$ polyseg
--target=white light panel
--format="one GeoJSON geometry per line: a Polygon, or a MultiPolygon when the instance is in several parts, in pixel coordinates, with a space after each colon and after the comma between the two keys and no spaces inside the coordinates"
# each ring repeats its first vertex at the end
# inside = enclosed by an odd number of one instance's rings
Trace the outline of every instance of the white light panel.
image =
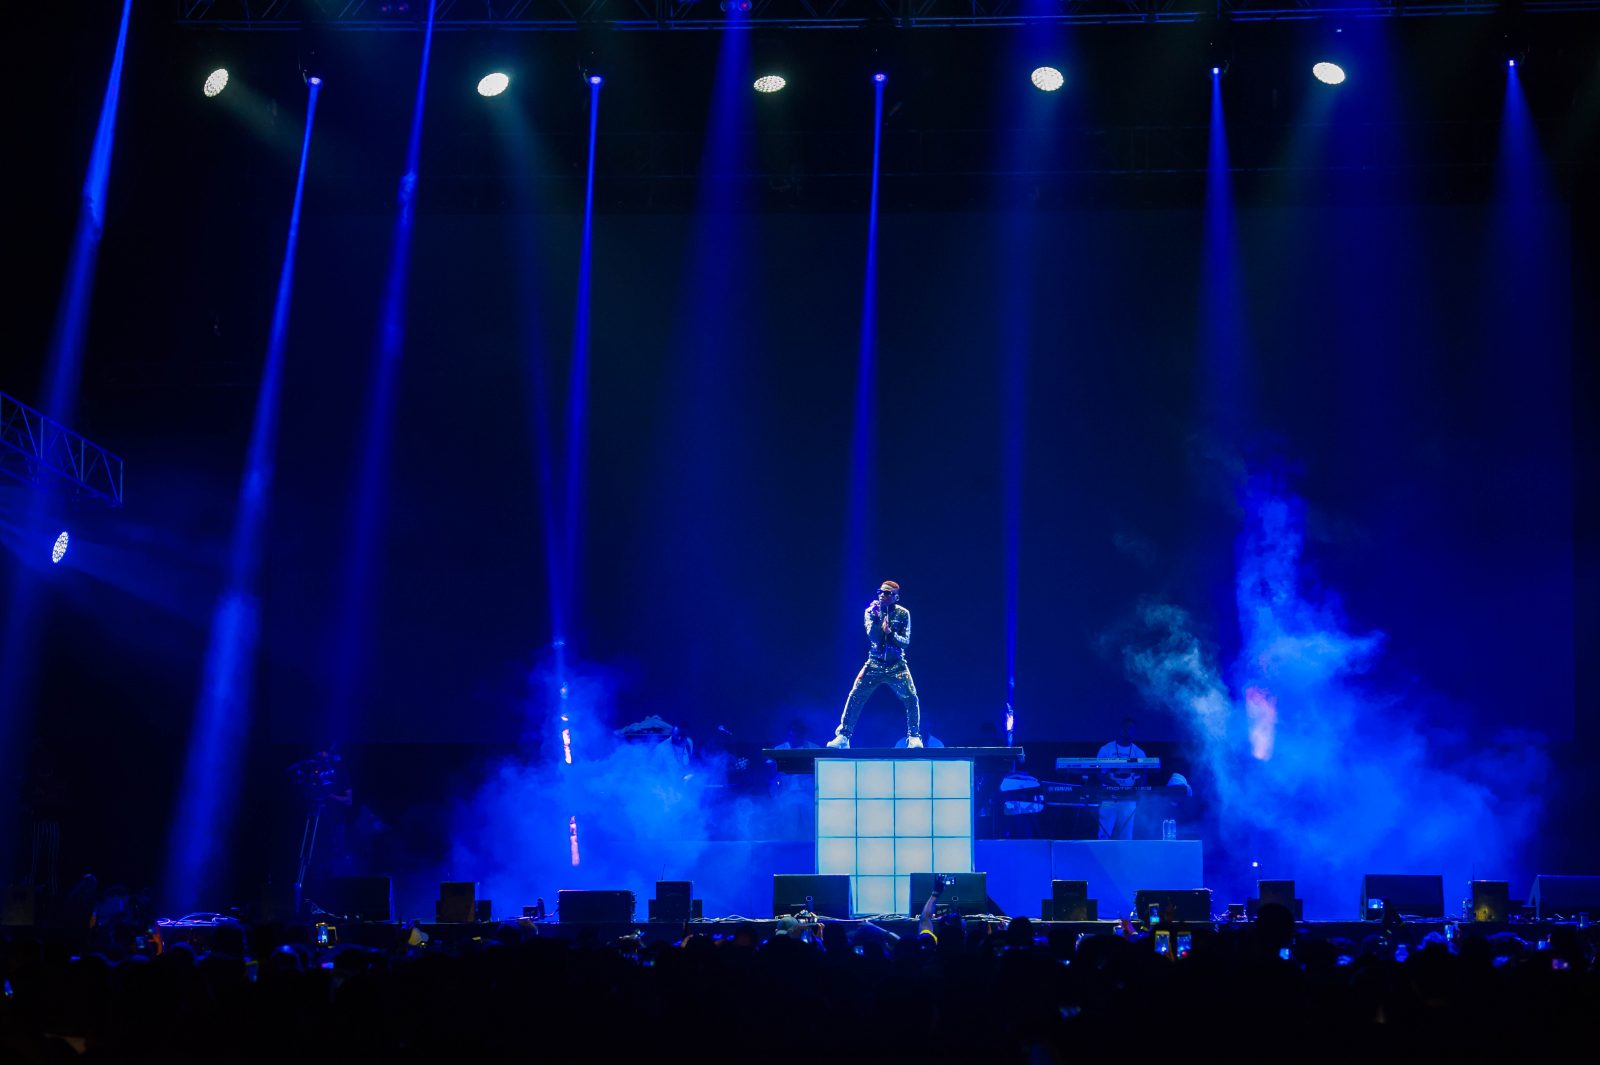
{"type": "Polygon", "coordinates": [[[815,775],[818,873],[851,875],[855,909],[858,914],[912,913],[909,885],[911,872],[972,872],[972,762],[964,760],[819,758],[815,775]]]}

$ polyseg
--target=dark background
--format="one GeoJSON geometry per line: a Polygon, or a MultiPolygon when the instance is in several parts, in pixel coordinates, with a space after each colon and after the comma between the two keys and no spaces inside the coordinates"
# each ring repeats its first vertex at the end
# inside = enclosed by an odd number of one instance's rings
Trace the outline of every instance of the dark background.
{"type": "MultiPolygon", "coordinates": [[[[1060,101],[1008,89],[1017,38],[995,31],[919,31],[896,42],[885,137],[873,514],[864,588],[845,587],[845,503],[863,266],[871,101],[864,44],[846,33],[788,37],[792,91],[750,106],[728,268],[695,274],[695,181],[718,34],[635,34],[608,43],[595,230],[593,367],[580,600],[568,646],[581,668],[615,686],[611,725],[657,713],[700,734],[721,723],[749,741],[774,741],[797,715],[823,740],[860,658],[857,614],[881,576],[900,580],[917,625],[912,657],[930,731],[967,740],[1005,704],[1004,497],[1004,336],[1021,336],[1026,381],[1015,692],[1019,739],[1103,742],[1129,710],[1155,740],[1179,741],[1180,726],[1140,703],[1122,668],[1121,636],[1144,598],[1185,605],[1226,664],[1235,649],[1232,469],[1241,463],[1289,469],[1311,512],[1307,559],[1357,630],[1388,634],[1375,685],[1426,693],[1452,724],[1487,733],[1512,723],[1548,734],[1571,772],[1594,734],[1593,628],[1595,27],[1592,20],[1530,22],[1541,42],[1523,71],[1557,196],[1526,234],[1541,265],[1509,305],[1496,251],[1494,162],[1504,75],[1499,26],[1463,18],[1361,29],[1367,74],[1330,114],[1309,98],[1307,29],[1265,26],[1235,33],[1226,85],[1252,398],[1221,423],[1207,416],[1198,348],[1207,93],[1192,27],[1088,28],[1071,38],[1072,80],[1060,101]],[[1019,158],[1015,129],[1053,128],[1019,158]]],[[[66,778],[94,845],[129,877],[145,876],[137,836],[113,829],[131,801],[161,840],[184,750],[265,344],[304,110],[297,60],[329,69],[312,148],[264,587],[250,794],[274,797],[287,752],[322,743],[426,746],[432,753],[365,756],[445,767],[529,742],[530,682],[551,641],[535,396],[564,396],[576,271],[585,99],[571,42],[547,35],[441,35],[429,95],[400,396],[381,543],[351,544],[349,506],[419,43],[411,34],[204,34],[145,13],[132,36],[77,429],[128,458],[128,507],[76,515],[74,566],[52,574],[40,611],[35,729],[66,778]],[[358,705],[336,718],[328,704],[339,580],[353,550],[377,552],[380,589],[358,705]],[[515,100],[481,101],[470,88],[494,51],[514,70],[515,100]],[[226,60],[236,95],[201,99],[204,71],[226,60]]],[[[4,245],[8,332],[0,388],[35,403],[114,26],[36,16],[8,115],[15,238],[4,245]]],[[[891,739],[899,712],[875,701],[863,736],[891,739]]],[[[409,799],[450,789],[444,771],[413,785],[409,799]]]]}

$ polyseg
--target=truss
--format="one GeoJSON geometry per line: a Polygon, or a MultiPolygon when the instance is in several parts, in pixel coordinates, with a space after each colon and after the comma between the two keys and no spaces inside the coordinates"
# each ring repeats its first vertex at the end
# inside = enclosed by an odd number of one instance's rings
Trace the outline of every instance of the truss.
{"type": "MultiPolygon", "coordinates": [[[[1493,14],[1511,10],[1523,15],[1600,11],[1600,0],[1459,0],[1453,3],[1409,3],[1404,0],[1056,0],[1050,13],[1027,12],[1021,0],[756,0],[743,22],[760,26],[847,29],[870,25],[908,27],[1021,25],[1031,23],[1188,23],[1217,19],[1234,22],[1431,17],[1493,14]]],[[[435,30],[571,31],[580,26],[604,26],[621,30],[715,29],[727,24],[718,0],[437,0],[435,30]]],[[[309,23],[345,30],[415,31],[429,0],[175,0],[179,25],[233,30],[290,31],[309,23]]]]}
{"type": "Polygon", "coordinates": [[[92,496],[114,507],[123,505],[123,459],[6,394],[0,391],[0,472],[26,483],[38,484],[47,479],[65,482],[69,487],[92,496]]]}

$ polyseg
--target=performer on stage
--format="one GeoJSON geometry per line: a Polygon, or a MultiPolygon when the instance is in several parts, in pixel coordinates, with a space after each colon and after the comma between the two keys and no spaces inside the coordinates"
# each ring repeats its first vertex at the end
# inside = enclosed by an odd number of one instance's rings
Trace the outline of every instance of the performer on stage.
{"type": "Polygon", "coordinates": [[[835,749],[847,749],[865,703],[877,686],[888,685],[905,706],[907,728],[907,748],[923,748],[920,732],[920,705],[916,689],[905,657],[905,649],[910,643],[911,623],[909,610],[898,604],[900,587],[896,581],[884,581],[880,587],[877,597],[864,611],[864,624],[869,643],[869,654],[850,691],[835,736],[826,746],[835,749]]]}
{"type": "MultiPolygon", "coordinates": [[[[1127,799],[1103,800],[1099,812],[1099,839],[1133,839],[1133,825],[1138,801],[1131,792],[1127,799]]],[[[1135,721],[1131,717],[1123,719],[1116,739],[1099,749],[1097,757],[1101,759],[1141,759],[1148,756],[1134,742],[1135,721]]],[[[1139,783],[1141,773],[1130,768],[1125,770],[1108,770],[1101,775],[1103,783],[1106,787],[1131,789],[1139,783]]]]}

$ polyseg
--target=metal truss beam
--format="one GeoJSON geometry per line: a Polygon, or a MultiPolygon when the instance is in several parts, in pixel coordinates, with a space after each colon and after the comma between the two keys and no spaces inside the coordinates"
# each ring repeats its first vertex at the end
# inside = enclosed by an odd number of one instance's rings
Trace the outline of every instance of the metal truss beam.
{"type": "MultiPolygon", "coordinates": [[[[1019,0],[756,0],[743,25],[816,29],[853,29],[875,24],[903,27],[1010,26],[1041,23],[1114,24],[1191,23],[1215,19],[1237,22],[1484,16],[1504,11],[1527,15],[1600,11],[1600,0],[1469,0],[1411,3],[1400,0],[1061,0],[1050,14],[1023,14],[1019,0]]],[[[717,0],[437,0],[435,30],[572,31],[581,25],[640,31],[720,29],[727,24],[717,0]]],[[[309,24],[350,31],[417,31],[427,0],[215,0],[176,0],[176,20],[181,26],[229,30],[292,31],[309,24]]]]}
{"type": "Polygon", "coordinates": [[[0,472],[26,483],[39,484],[46,475],[64,481],[71,487],[115,507],[123,505],[124,463],[122,458],[97,445],[4,392],[0,392],[0,472]]]}

